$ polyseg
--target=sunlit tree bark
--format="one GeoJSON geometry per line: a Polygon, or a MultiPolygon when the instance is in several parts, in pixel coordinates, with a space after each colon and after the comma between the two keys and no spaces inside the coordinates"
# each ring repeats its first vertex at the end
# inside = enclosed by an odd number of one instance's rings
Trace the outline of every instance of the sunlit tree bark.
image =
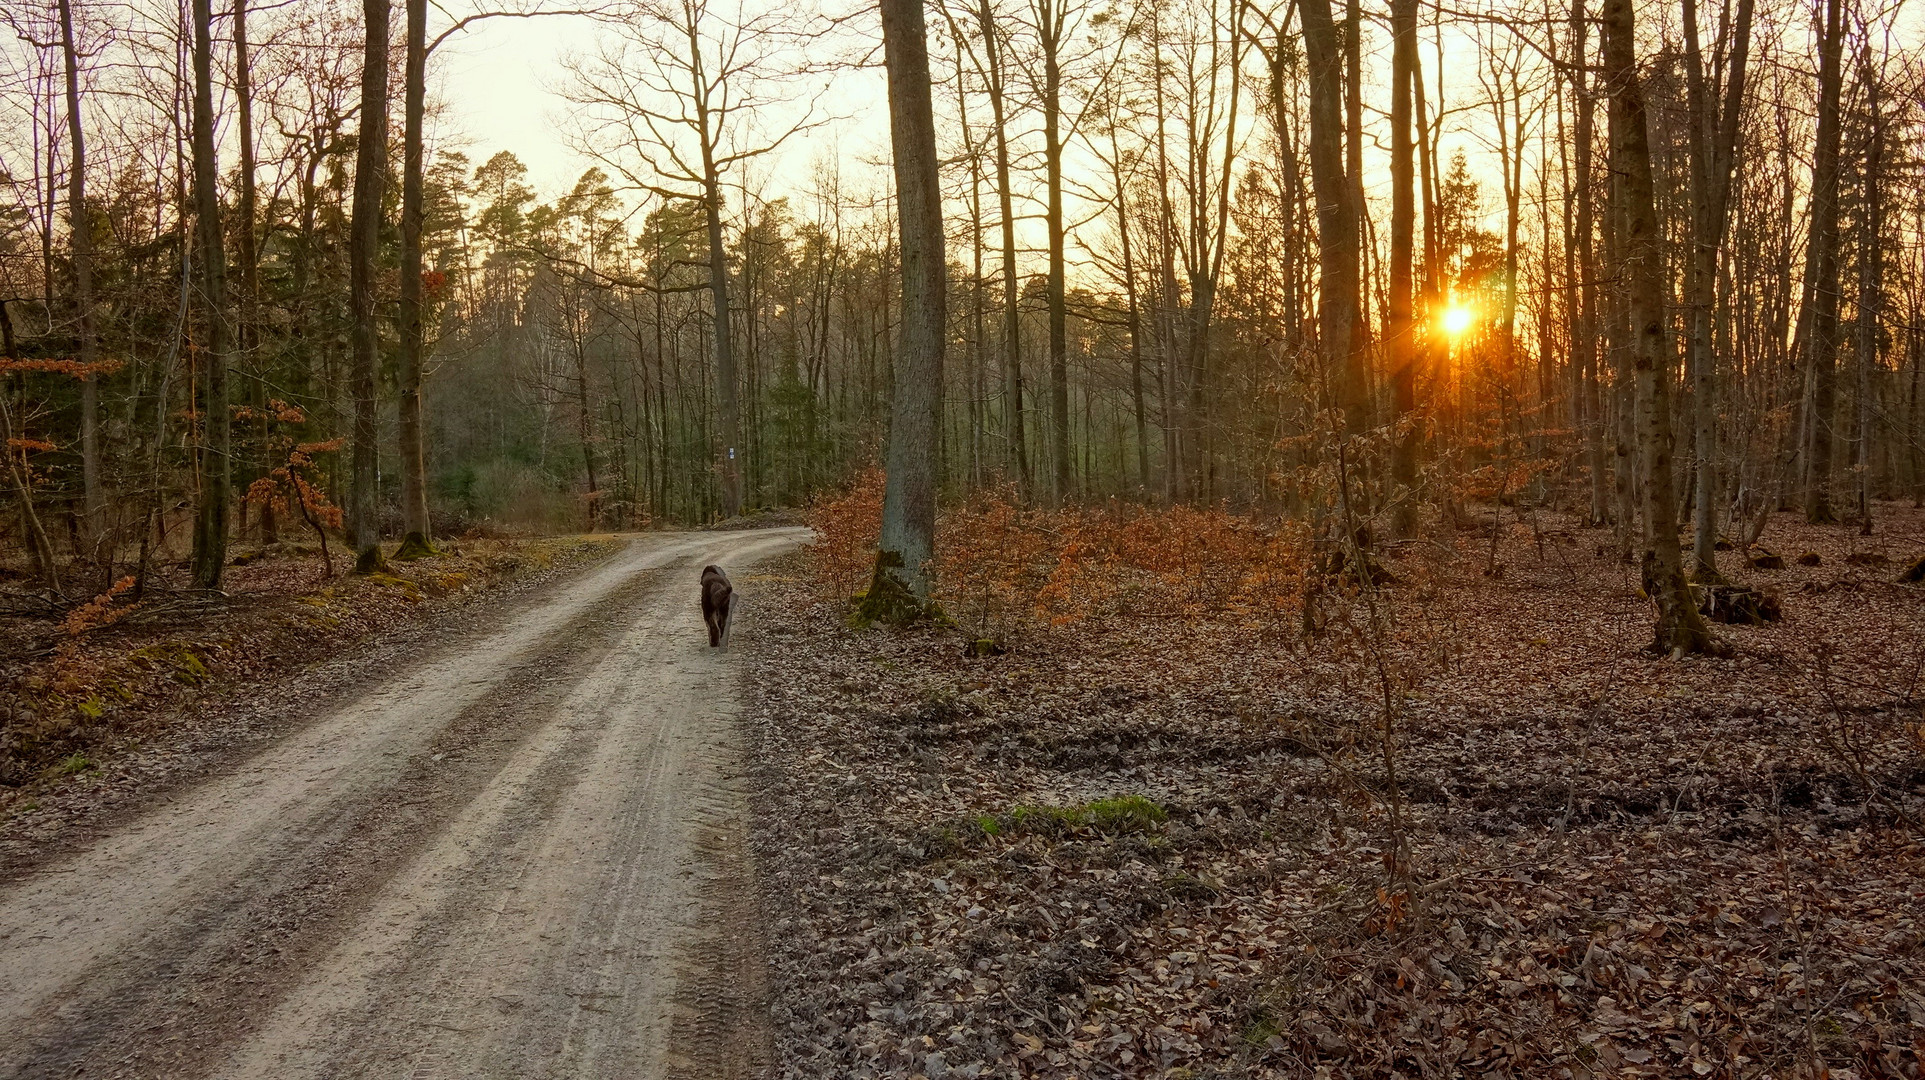
{"type": "Polygon", "coordinates": [[[1671,347],[1664,309],[1662,236],[1658,226],[1646,113],[1635,52],[1635,20],[1631,0],[1607,0],[1604,9],[1605,52],[1604,67],[1612,106],[1612,164],[1621,191],[1624,232],[1619,269],[1624,281],[1639,409],[1639,454],[1643,470],[1644,547],[1641,564],[1644,586],[1658,610],[1654,649],[1674,656],[1716,648],[1687,584],[1677,529],[1670,388],[1671,347]]]}

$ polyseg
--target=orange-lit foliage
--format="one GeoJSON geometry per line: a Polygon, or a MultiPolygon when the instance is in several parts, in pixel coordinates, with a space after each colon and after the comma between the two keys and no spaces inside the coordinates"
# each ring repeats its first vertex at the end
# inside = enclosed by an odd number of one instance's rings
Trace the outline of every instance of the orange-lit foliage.
{"type": "Polygon", "coordinates": [[[938,536],[938,591],[955,614],[988,624],[1024,612],[1057,624],[1102,614],[1142,614],[1194,618],[1266,619],[1291,609],[1299,596],[1309,537],[1294,524],[1271,525],[1219,508],[1177,507],[1161,510],[1125,503],[1049,511],[1020,509],[1004,493],[980,498],[945,514],[938,536]]]}
{"type": "Polygon", "coordinates": [[[817,584],[831,597],[846,599],[866,586],[871,571],[880,525],[885,478],[881,469],[872,467],[857,476],[851,485],[839,494],[819,496],[810,506],[807,517],[818,536],[807,550],[817,584]]]}
{"type": "MultiPolygon", "coordinates": [[[[942,513],[937,535],[936,596],[956,620],[980,632],[1005,632],[1030,619],[1059,624],[1104,614],[1140,614],[1188,618],[1268,619],[1297,610],[1309,546],[1309,533],[1297,523],[1269,524],[1219,508],[1176,507],[1164,511],[1127,503],[1047,510],[1021,506],[1011,489],[985,491],[942,513]]],[[[880,521],[882,476],[872,469],[842,496],[818,501],[809,517],[819,536],[810,550],[819,587],[830,597],[847,598],[867,581],[880,521]]]]}
{"type": "Polygon", "coordinates": [[[124,365],[120,360],[102,360],[89,363],[71,359],[40,358],[26,359],[0,356],[0,374],[33,372],[63,374],[78,379],[85,379],[95,375],[113,374],[124,365]]]}
{"type": "MultiPolygon", "coordinates": [[[[0,376],[21,373],[44,373],[59,374],[82,380],[118,371],[123,365],[120,360],[102,360],[89,363],[71,359],[45,358],[25,359],[0,355],[0,376]]],[[[30,478],[33,474],[29,454],[54,452],[59,446],[50,440],[22,435],[13,435],[10,417],[5,426],[9,436],[4,439],[5,460],[22,468],[22,476],[30,478]]]]}
{"type": "Polygon", "coordinates": [[[108,591],[97,596],[87,604],[72,610],[62,622],[61,629],[70,636],[77,636],[91,630],[113,624],[130,614],[139,606],[139,602],[117,607],[115,601],[136,586],[136,576],[130,575],[121,578],[112,585],[108,591]]]}
{"type": "MultiPolygon", "coordinates": [[[[251,504],[271,506],[277,514],[286,515],[292,509],[298,509],[303,518],[319,537],[324,565],[332,576],[331,556],[328,551],[326,529],[342,527],[342,511],[329,501],[323,489],[315,455],[339,450],[346,441],[340,438],[321,442],[297,442],[293,436],[277,431],[269,438],[269,448],[284,456],[283,463],[251,483],[245,499],[251,504]]],[[[235,410],[235,421],[260,420],[273,425],[294,425],[304,423],[306,418],[301,409],[274,398],[262,412],[244,406],[235,410]]]]}

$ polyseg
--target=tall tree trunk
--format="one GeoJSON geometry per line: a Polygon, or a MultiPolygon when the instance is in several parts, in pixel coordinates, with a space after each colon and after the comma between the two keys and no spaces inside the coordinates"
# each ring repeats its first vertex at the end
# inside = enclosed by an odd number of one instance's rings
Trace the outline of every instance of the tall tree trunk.
{"type": "MultiPolygon", "coordinates": [[[[1442,308],[1445,285],[1438,217],[1437,170],[1421,64],[1421,55],[1413,48],[1409,57],[1414,104],[1417,158],[1423,216],[1423,240],[1424,248],[1422,296],[1426,321],[1442,308]]],[[[1419,355],[1425,377],[1427,407],[1415,453],[1420,454],[1434,436],[1437,403],[1441,397],[1437,349],[1426,347],[1419,355]]]]}
{"type": "Polygon", "coordinates": [[[984,37],[988,87],[994,124],[997,188],[1001,221],[1001,250],[1002,254],[1005,386],[1008,434],[1013,464],[1024,492],[1029,491],[1032,481],[1023,415],[1023,382],[1021,356],[1020,298],[1021,284],[1017,267],[1012,178],[1007,131],[1006,98],[998,32],[989,0],[981,0],[976,11],[984,37]]]}
{"type": "Polygon", "coordinates": [[[1692,241],[1687,270],[1688,348],[1687,366],[1693,381],[1693,432],[1697,473],[1691,574],[1702,581],[1719,581],[1714,548],[1719,528],[1718,511],[1722,504],[1721,457],[1717,443],[1717,362],[1712,340],[1719,263],[1728,225],[1728,205],[1744,99],[1753,0],[1741,0],[1731,29],[1734,35],[1724,88],[1709,86],[1703,65],[1696,0],[1683,0],[1693,210],[1692,241]]]}
{"type": "Polygon", "coordinates": [[[930,593],[935,519],[935,444],[940,421],[945,324],[945,256],[940,181],[922,0],[880,0],[903,265],[901,341],[895,374],[891,424],[886,454],[886,483],[876,571],[868,599],[890,617],[919,614],[930,593]]]}
{"type": "Polygon", "coordinates": [[[1060,61],[1063,0],[1040,0],[1037,9],[1044,68],[1042,95],[1046,189],[1046,223],[1048,246],[1047,307],[1051,421],[1052,501],[1059,505],[1073,495],[1073,474],[1070,450],[1066,326],[1066,241],[1063,194],[1063,146],[1061,134],[1061,80],[1060,61]]]}
{"type": "MultiPolygon", "coordinates": [[[[1198,492],[1208,499],[1215,499],[1216,454],[1214,433],[1217,426],[1210,422],[1209,408],[1213,400],[1210,345],[1216,293],[1227,249],[1231,189],[1234,183],[1235,129],[1243,80],[1232,79],[1224,121],[1222,169],[1217,178],[1214,207],[1207,210],[1203,195],[1207,190],[1207,148],[1197,148],[1190,156],[1195,175],[1192,230],[1195,267],[1191,274],[1191,298],[1186,366],[1189,373],[1190,417],[1198,492]]],[[[1240,72],[1243,35],[1232,33],[1227,43],[1231,55],[1226,70],[1240,72]]]]}
{"type": "Polygon", "coordinates": [[[219,168],[215,149],[212,78],[211,0],[194,0],[192,7],[194,102],[192,121],[192,153],[197,245],[200,249],[202,298],[206,317],[205,346],[200,362],[200,416],[202,432],[197,444],[200,487],[191,558],[192,579],[197,588],[218,589],[224,573],[231,463],[227,376],[232,364],[227,307],[226,266],[220,204],[216,185],[219,168]]]}
{"type": "Polygon", "coordinates": [[[1142,497],[1147,497],[1151,484],[1143,374],[1142,331],[1141,308],[1135,275],[1126,184],[1122,169],[1122,153],[1117,135],[1119,124],[1112,122],[1109,130],[1112,152],[1110,160],[1121,251],[1121,269],[1124,283],[1130,345],[1131,397],[1136,441],[1139,489],[1142,497]]]}
{"type": "Polygon", "coordinates": [[[1677,530],[1677,505],[1672,467],[1673,437],[1670,403],[1670,344],[1664,309],[1663,237],[1658,223],[1645,108],[1635,54],[1635,19],[1630,0],[1605,0],[1605,72],[1612,93],[1613,169],[1622,187],[1625,232],[1620,273],[1624,280],[1640,409],[1639,446],[1643,470],[1644,547],[1641,561],[1644,586],[1658,611],[1653,649],[1662,654],[1677,655],[1713,650],[1716,645],[1698,611],[1686,579],[1677,530]]]}
{"type": "Polygon", "coordinates": [[[714,352],[716,367],[717,410],[721,441],[719,465],[724,518],[740,514],[742,504],[742,484],[738,456],[740,418],[733,342],[728,258],[723,227],[719,169],[714,160],[714,149],[705,137],[703,146],[705,181],[704,207],[709,259],[709,283],[714,315],[714,352]]]}
{"type": "Polygon", "coordinates": [[[1416,412],[1417,345],[1413,322],[1414,262],[1416,195],[1413,120],[1418,0],[1392,0],[1390,15],[1393,40],[1391,126],[1391,171],[1392,193],[1389,287],[1385,336],[1393,394],[1393,404],[1399,430],[1393,432],[1393,531],[1400,537],[1413,536],[1416,526],[1416,459],[1420,441],[1416,412]]]}
{"type": "Polygon", "coordinates": [[[1604,444],[1605,409],[1601,386],[1598,325],[1599,313],[1595,237],[1595,171],[1592,163],[1595,137],[1595,105],[1588,79],[1588,20],[1582,0],[1573,0],[1571,20],[1571,70],[1576,112],[1574,143],[1575,256],[1578,294],[1573,305],[1572,346],[1579,407],[1583,416],[1583,435],[1590,482],[1589,521],[1597,526],[1610,519],[1604,444]]]}
{"type": "Polygon", "coordinates": [[[406,0],[403,157],[399,299],[399,382],[398,423],[403,539],[397,558],[414,558],[434,554],[428,503],[422,393],[425,340],[423,304],[424,131],[427,0],[406,0]]]}
{"type": "Polygon", "coordinates": [[[600,465],[597,450],[598,440],[594,421],[597,409],[592,390],[585,333],[574,333],[572,342],[577,380],[577,435],[583,460],[586,489],[584,520],[586,531],[593,532],[600,528],[602,521],[602,503],[600,491],[600,465]]]}
{"type": "MultiPolygon", "coordinates": [[[[1193,491],[1185,464],[1189,451],[1185,428],[1183,397],[1178,392],[1183,382],[1177,345],[1177,315],[1180,305],[1175,266],[1174,213],[1170,192],[1167,127],[1168,112],[1161,64],[1153,70],[1156,135],[1158,210],[1158,284],[1160,293],[1157,316],[1159,349],[1159,390],[1164,447],[1165,499],[1172,506],[1193,491]]],[[[1156,43],[1161,46],[1160,25],[1156,25],[1156,43]]]]}
{"type": "MultiPolygon", "coordinates": [[[[261,451],[265,453],[269,428],[267,380],[258,351],[259,326],[258,247],[255,231],[258,219],[256,172],[257,162],[253,116],[253,93],[250,42],[247,29],[248,0],[234,0],[232,13],[234,52],[234,80],[240,160],[237,214],[240,224],[234,231],[237,274],[239,278],[238,315],[236,333],[239,357],[254,370],[248,391],[258,416],[256,428],[261,451]]],[[[260,505],[261,540],[272,544],[279,535],[272,500],[260,505]]],[[[273,468],[275,463],[262,461],[260,472],[273,468]]]]}
{"type": "MultiPolygon", "coordinates": [[[[80,428],[85,519],[84,541],[91,549],[102,543],[106,500],[101,473],[99,431],[99,373],[94,369],[100,358],[95,313],[91,220],[86,205],[87,153],[80,108],[79,63],[72,12],[72,0],[59,0],[58,9],[64,70],[67,121],[70,150],[68,194],[71,256],[74,284],[79,358],[82,364],[80,428]]],[[[105,553],[107,563],[112,563],[112,549],[105,553]]],[[[89,558],[101,554],[90,550],[89,558]]]]}
{"type": "Polygon", "coordinates": [[[1835,355],[1840,291],[1837,260],[1839,210],[1843,27],[1842,14],[1843,0],[1824,0],[1824,22],[1819,35],[1819,103],[1812,171],[1810,239],[1807,248],[1805,302],[1798,333],[1808,381],[1803,423],[1805,438],[1805,509],[1808,522],[1823,523],[1837,520],[1831,498],[1835,396],[1835,355]]]}
{"type": "Polygon", "coordinates": [[[1857,381],[1854,406],[1853,469],[1856,479],[1856,498],[1861,536],[1873,535],[1873,523],[1870,506],[1872,464],[1871,437],[1874,385],[1872,376],[1876,367],[1883,303],[1883,172],[1886,134],[1877,73],[1871,63],[1869,43],[1861,56],[1861,78],[1866,96],[1867,127],[1862,177],[1863,197],[1858,244],[1859,264],[1856,321],[1857,381]]]}
{"type": "Polygon", "coordinates": [[[1344,168],[1344,59],[1328,0],[1302,0],[1300,7],[1305,54],[1309,69],[1310,103],[1310,154],[1313,185],[1318,206],[1319,279],[1319,343],[1333,403],[1343,410],[1346,437],[1359,435],[1367,425],[1367,395],[1360,342],[1354,341],[1360,306],[1358,231],[1351,183],[1344,168]]]}
{"type": "MultiPolygon", "coordinates": [[[[956,90],[959,122],[969,165],[970,185],[969,193],[971,270],[967,385],[970,392],[968,416],[971,455],[968,487],[979,490],[987,484],[986,429],[987,390],[984,357],[986,318],[984,283],[984,249],[982,237],[983,160],[969,116],[962,47],[956,50],[956,90]]],[[[950,25],[959,42],[961,34],[952,17],[950,25]]]]}
{"type": "Polygon", "coordinates": [[[359,572],[370,572],[384,564],[379,542],[377,475],[378,465],[376,379],[379,351],[379,336],[376,315],[377,259],[382,221],[382,199],[387,159],[388,93],[387,85],[390,32],[390,0],[362,0],[366,37],[362,77],[359,134],[350,231],[350,297],[353,353],[350,375],[350,394],[353,400],[353,441],[350,527],[359,572]]]}

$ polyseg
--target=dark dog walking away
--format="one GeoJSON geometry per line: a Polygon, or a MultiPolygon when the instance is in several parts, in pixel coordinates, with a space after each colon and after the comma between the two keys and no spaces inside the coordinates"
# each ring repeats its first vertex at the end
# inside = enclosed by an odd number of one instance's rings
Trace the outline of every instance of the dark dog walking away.
{"type": "Polygon", "coordinates": [[[734,597],[731,583],[723,570],[716,565],[704,566],[701,577],[701,605],[704,620],[708,627],[710,647],[718,647],[727,645],[734,597]]]}

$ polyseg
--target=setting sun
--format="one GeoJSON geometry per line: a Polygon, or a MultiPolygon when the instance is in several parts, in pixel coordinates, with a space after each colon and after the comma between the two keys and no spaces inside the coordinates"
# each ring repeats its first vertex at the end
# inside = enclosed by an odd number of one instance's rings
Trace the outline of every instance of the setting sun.
{"type": "Polygon", "coordinates": [[[1471,308],[1454,302],[1443,312],[1442,325],[1447,334],[1453,337],[1460,336],[1471,327],[1475,319],[1475,314],[1471,308]]]}

